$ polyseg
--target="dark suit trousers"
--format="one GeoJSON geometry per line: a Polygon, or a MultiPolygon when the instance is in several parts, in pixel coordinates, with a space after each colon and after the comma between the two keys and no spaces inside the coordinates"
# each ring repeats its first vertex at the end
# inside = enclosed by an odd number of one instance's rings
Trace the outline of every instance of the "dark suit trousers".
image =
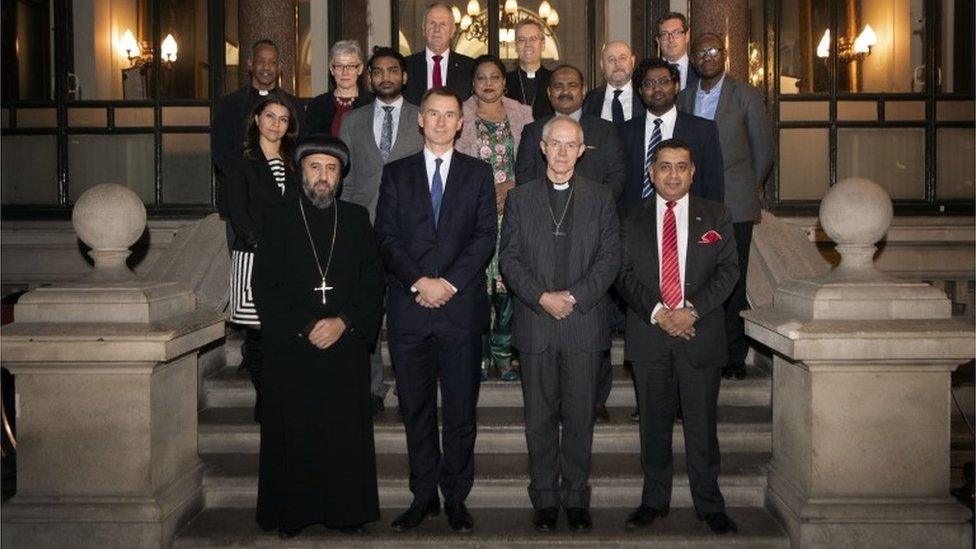
{"type": "Polygon", "coordinates": [[[740,272],[739,278],[732,293],[725,303],[726,329],[728,352],[728,364],[733,365],[744,365],[749,346],[749,342],[744,332],[744,320],[740,315],[741,311],[748,309],[746,289],[749,254],[752,239],[753,225],[752,221],[733,223],[734,238],[736,242],[740,272]]]}
{"type": "Polygon", "coordinates": [[[476,436],[476,410],[480,380],[481,330],[459,330],[442,312],[434,312],[429,322],[414,332],[390,334],[389,347],[394,368],[400,407],[406,432],[410,470],[410,489],[417,501],[426,502],[436,498],[438,484],[447,504],[462,504],[472,487],[474,475],[474,448],[476,436]],[[437,397],[438,381],[441,392],[442,437],[438,440],[437,397]]]}
{"type": "Polygon", "coordinates": [[[590,500],[589,474],[593,431],[597,378],[603,352],[588,353],[580,351],[568,332],[564,334],[543,353],[520,353],[526,436],[529,455],[530,478],[529,495],[535,509],[561,506],[565,508],[588,508],[590,500]]]}
{"type": "Polygon", "coordinates": [[[716,429],[717,401],[721,378],[721,368],[692,368],[684,346],[697,343],[672,338],[668,343],[668,354],[653,362],[635,362],[633,371],[636,382],[640,416],[641,456],[644,475],[642,503],[656,509],[664,509],[670,506],[673,475],[672,437],[678,394],[682,408],[687,468],[695,509],[700,516],[725,511],[725,504],[717,482],[720,466],[720,456],[716,429]]]}

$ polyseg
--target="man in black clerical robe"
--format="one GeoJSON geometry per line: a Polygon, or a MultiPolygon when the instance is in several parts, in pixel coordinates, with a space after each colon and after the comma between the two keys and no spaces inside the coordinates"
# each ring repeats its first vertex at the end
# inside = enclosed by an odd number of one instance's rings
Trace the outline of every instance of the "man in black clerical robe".
{"type": "Polygon", "coordinates": [[[264,405],[262,412],[257,521],[265,530],[277,529],[280,537],[294,537],[305,527],[317,523],[349,533],[363,532],[363,524],[379,520],[379,511],[371,408],[369,353],[380,325],[384,285],[382,265],[367,211],[363,207],[334,199],[341,177],[348,168],[349,149],[336,137],[313,137],[300,143],[294,160],[301,165],[303,190],[298,199],[278,205],[268,217],[256,254],[252,284],[266,348],[262,386],[264,405]]]}

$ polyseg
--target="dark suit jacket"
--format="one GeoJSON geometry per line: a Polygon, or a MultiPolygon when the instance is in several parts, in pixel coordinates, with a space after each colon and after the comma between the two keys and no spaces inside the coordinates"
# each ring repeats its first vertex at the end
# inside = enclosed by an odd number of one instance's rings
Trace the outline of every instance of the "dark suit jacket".
{"type": "Polygon", "coordinates": [[[696,69],[689,59],[687,80],[685,89],[696,89],[699,81],[700,77],[696,69]]]}
{"type": "MultiPolygon", "coordinates": [[[[691,196],[689,200],[688,233],[684,287],[685,299],[693,305],[700,318],[695,324],[696,335],[685,343],[692,366],[697,368],[725,366],[727,359],[725,336],[725,316],[723,304],[738,282],[739,270],[731,216],[727,209],[721,204],[691,196]],[[708,244],[700,243],[701,237],[711,229],[721,234],[721,240],[708,244]]],[[[645,201],[631,211],[622,224],[621,232],[622,262],[615,288],[628,305],[625,347],[625,358],[634,362],[644,362],[665,358],[671,347],[666,344],[671,337],[658,326],[650,323],[652,311],[661,300],[655,200],[645,201]]]]}
{"type": "MultiPolygon", "coordinates": [[[[451,51],[448,57],[447,80],[443,85],[458,94],[462,102],[468,99],[472,93],[472,72],[475,60],[467,56],[451,51]]],[[[406,67],[408,78],[403,94],[406,100],[419,106],[421,99],[427,88],[426,50],[425,49],[406,57],[406,67]]]]}
{"type": "MultiPolygon", "coordinates": [[[[725,186],[723,172],[723,157],[715,122],[678,111],[673,136],[684,142],[691,148],[696,169],[690,193],[694,196],[708,199],[719,203],[723,202],[725,186]]],[[[620,204],[626,209],[641,201],[645,158],[645,128],[647,111],[625,123],[621,129],[621,136],[627,161],[627,177],[620,204]]]]}
{"type": "Polygon", "coordinates": [[[506,96],[527,105],[531,104],[533,119],[537,120],[550,115],[554,112],[548,98],[548,87],[552,71],[542,66],[536,72],[536,92],[534,98],[527,98],[523,97],[523,88],[520,84],[520,69],[517,65],[516,68],[506,74],[506,85],[507,87],[506,96]]]}
{"type": "Polygon", "coordinates": [[[374,226],[388,275],[387,309],[391,336],[426,325],[432,315],[444,314],[459,328],[477,330],[487,328],[489,321],[489,306],[487,296],[485,270],[493,254],[497,236],[497,217],[493,177],[488,164],[454,150],[444,191],[438,226],[434,227],[433,214],[423,151],[388,164],[384,167],[374,226]],[[434,278],[443,277],[459,290],[446,305],[437,309],[426,309],[415,303],[415,295],[410,289],[414,282],[424,276],[434,278]]]}
{"type": "Polygon", "coordinates": [[[513,320],[513,345],[522,352],[537,353],[545,350],[558,331],[571,333],[582,351],[597,352],[609,349],[611,341],[609,312],[610,302],[607,291],[615,279],[620,263],[619,226],[614,201],[608,189],[574,175],[574,189],[568,281],[568,288],[554,288],[555,258],[546,179],[537,179],[511,190],[506,200],[499,255],[500,268],[506,285],[517,296],[513,320]],[[555,320],[537,303],[543,292],[569,290],[577,301],[574,311],[564,320],[555,320]]]}
{"type": "Polygon", "coordinates": [[[284,196],[276,183],[267,160],[260,149],[252,152],[254,158],[246,158],[243,153],[226,153],[217,158],[217,165],[227,182],[226,191],[226,203],[228,218],[234,229],[234,239],[232,249],[240,251],[254,251],[257,247],[263,231],[264,219],[268,211],[278,204],[297,199],[300,186],[299,176],[286,166],[286,180],[284,196]]]}
{"type": "MultiPolygon", "coordinates": [[[[312,98],[307,104],[304,118],[305,122],[300,132],[302,137],[319,134],[326,135],[331,135],[332,122],[336,112],[334,100],[334,93],[330,91],[312,98]]],[[[373,94],[361,89],[359,94],[353,102],[352,110],[373,102],[373,94]]]]}
{"type": "MultiPolygon", "coordinates": [[[[626,174],[622,147],[617,128],[611,123],[597,116],[582,114],[580,122],[584,132],[584,139],[587,149],[576,165],[576,173],[591,181],[601,183],[610,189],[614,200],[618,200],[623,190],[626,174]]],[[[540,146],[543,126],[554,116],[552,115],[527,125],[523,131],[516,158],[515,174],[517,183],[526,182],[545,177],[547,166],[546,160],[540,146]]]]}
{"type": "MultiPolygon", "coordinates": [[[[583,106],[583,113],[601,118],[602,109],[607,90],[607,85],[602,86],[591,90],[585,95],[583,106]]],[[[635,117],[644,112],[645,108],[640,95],[639,90],[634,88],[634,97],[632,103],[632,117],[635,117]]]]}
{"type": "MultiPolygon", "coordinates": [[[[772,168],[775,143],[772,123],[761,94],[753,87],[726,74],[719,97],[714,120],[718,130],[724,164],[725,194],[724,202],[732,213],[734,222],[752,221],[758,219],[760,211],[758,192],[772,168]]],[[[679,109],[690,114],[694,113],[697,89],[697,82],[695,86],[687,88],[678,95],[677,105],[679,109]]]]}

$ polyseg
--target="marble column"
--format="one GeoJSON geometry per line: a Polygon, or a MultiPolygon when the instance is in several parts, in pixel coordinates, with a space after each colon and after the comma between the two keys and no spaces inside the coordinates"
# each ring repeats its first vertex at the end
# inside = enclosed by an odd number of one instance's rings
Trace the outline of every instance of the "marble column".
{"type": "Polygon", "coordinates": [[[724,38],[728,61],[728,73],[739,80],[748,82],[748,51],[750,23],[749,18],[749,0],[689,0],[689,18],[693,37],[708,32],[716,33],[724,38]]]}
{"type": "Polygon", "coordinates": [[[251,48],[256,41],[263,39],[270,39],[278,45],[280,57],[280,87],[291,93],[295,93],[297,83],[296,78],[298,63],[296,52],[297,32],[297,9],[295,0],[238,0],[238,31],[240,46],[240,82],[247,82],[249,78],[246,60],[250,56],[251,48]]]}
{"type": "Polygon", "coordinates": [[[873,263],[876,242],[885,236],[892,217],[891,199],[880,186],[863,178],[842,181],[830,189],[821,203],[820,222],[841,255],[841,263],[828,273],[813,278],[787,281],[776,289],[772,307],[743,312],[748,336],[773,349],[773,456],[768,468],[766,504],[784,523],[794,548],[845,547],[972,547],[971,512],[950,497],[950,373],[973,356],[973,325],[952,318],[950,300],[932,285],[898,280],[877,270],[873,263]]]}
{"type": "Polygon", "coordinates": [[[196,307],[194,292],[174,282],[147,280],[136,276],[124,265],[130,247],[145,230],[146,211],[136,193],[118,184],[100,184],[83,193],[73,209],[73,225],[80,239],[91,247],[95,266],[89,275],[74,283],[39,288],[24,295],[15,306],[15,322],[4,326],[1,363],[14,375],[17,398],[17,494],[3,505],[0,538],[4,547],[30,547],[169,548],[177,531],[203,507],[202,465],[197,452],[197,357],[200,348],[224,336],[223,314],[196,307]]]}

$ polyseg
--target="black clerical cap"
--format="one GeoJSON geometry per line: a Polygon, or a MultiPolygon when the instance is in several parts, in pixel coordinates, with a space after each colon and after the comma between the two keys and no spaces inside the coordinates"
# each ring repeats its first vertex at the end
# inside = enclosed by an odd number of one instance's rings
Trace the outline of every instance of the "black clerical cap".
{"type": "Polygon", "coordinates": [[[342,166],[342,175],[345,176],[348,172],[350,167],[349,160],[349,150],[346,144],[339,138],[332,136],[318,134],[309,136],[301,140],[295,151],[294,156],[296,163],[300,165],[303,159],[307,156],[313,154],[325,154],[338,159],[342,166]]]}

